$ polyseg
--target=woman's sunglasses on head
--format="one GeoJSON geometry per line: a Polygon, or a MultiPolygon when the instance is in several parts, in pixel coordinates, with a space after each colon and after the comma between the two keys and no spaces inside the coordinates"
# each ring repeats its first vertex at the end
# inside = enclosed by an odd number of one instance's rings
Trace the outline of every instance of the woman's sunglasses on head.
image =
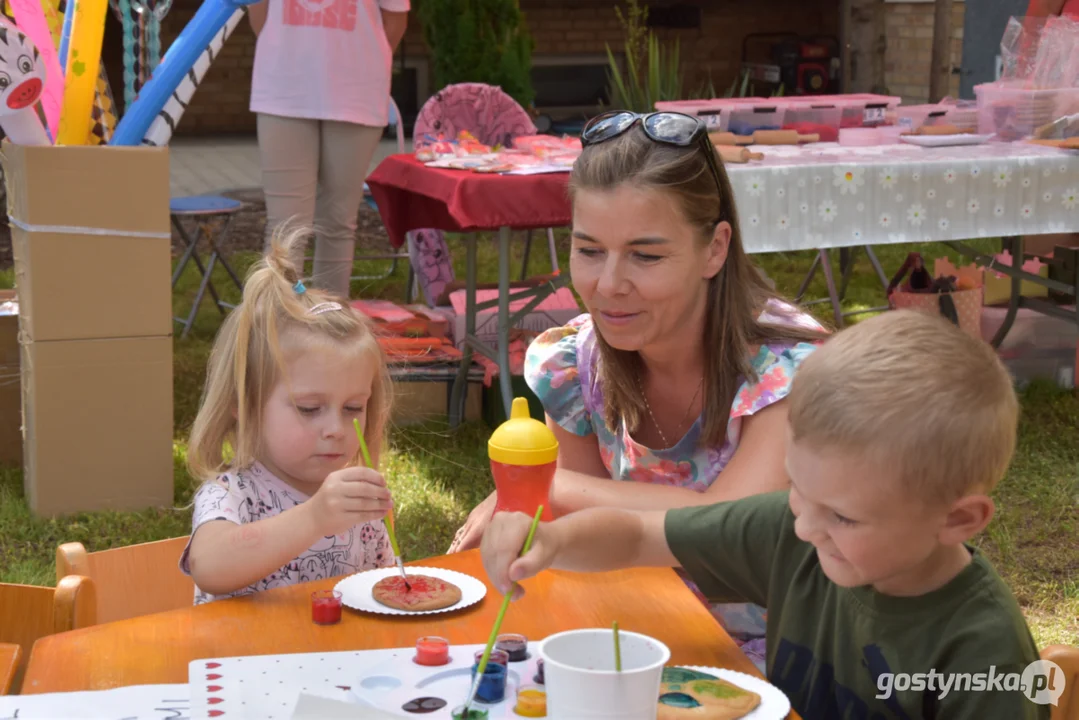
{"type": "Polygon", "coordinates": [[[646,136],[654,142],[679,147],[689,147],[696,143],[704,154],[716,183],[717,191],[722,199],[722,183],[716,153],[704,124],[694,117],[676,112],[657,112],[642,114],[626,111],[608,111],[589,120],[581,134],[582,147],[599,144],[624,134],[639,122],[646,136]]]}

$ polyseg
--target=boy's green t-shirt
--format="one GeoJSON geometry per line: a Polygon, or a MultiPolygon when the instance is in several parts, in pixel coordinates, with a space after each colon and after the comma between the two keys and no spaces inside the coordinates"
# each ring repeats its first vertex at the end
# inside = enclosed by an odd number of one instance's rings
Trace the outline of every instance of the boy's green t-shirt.
{"type": "MultiPolygon", "coordinates": [[[[1026,667],[1040,657],[1012,592],[980,553],[972,549],[973,562],[944,587],[919,597],[889,597],[867,587],[841,588],[829,580],[821,569],[813,546],[796,538],[787,492],[776,492],[716,505],[670,510],[665,519],[665,532],[670,549],[709,600],[724,602],[751,602],[767,607],[767,679],[789,697],[795,710],[808,720],[824,719],[859,720],[1049,720],[1049,705],[1034,704],[1016,685],[1026,667]]],[[[1053,676],[1046,683],[1063,683],[1063,677],[1053,676]]]]}

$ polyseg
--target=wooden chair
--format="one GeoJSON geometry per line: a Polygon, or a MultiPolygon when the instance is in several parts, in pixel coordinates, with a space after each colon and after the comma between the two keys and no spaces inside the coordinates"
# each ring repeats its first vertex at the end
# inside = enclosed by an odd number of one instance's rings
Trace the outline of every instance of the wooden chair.
{"type": "Polygon", "coordinates": [[[1065,676],[1058,681],[1064,682],[1064,690],[1056,706],[1050,706],[1051,712],[1051,720],[1079,720],[1079,647],[1075,647],[1063,645],[1051,645],[1044,648],[1040,654],[1042,659],[1052,661],[1063,670],[1065,676]]]}
{"type": "Polygon", "coordinates": [[[0,688],[6,693],[20,688],[24,663],[37,639],[52,634],[90,626],[95,623],[95,590],[93,582],[87,577],[72,575],[61,579],[56,588],[0,583],[0,641],[3,652],[0,656],[0,688]]]}
{"type": "Polygon", "coordinates": [[[5,695],[9,694],[14,681],[15,673],[21,659],[21,646],[11,643],[0,643],[0,695],[5,695]]]}
{"type": "Polygon", "coordinates": [[[97,592],[97,623],[106,623],[191,606],[194,600],[194,582],[178,569],[179,559],[188,540],[187,536],[90,553],[79,543],[67,543],[60,546],[56,554],[56,573],[58,579],[70,575],[81,575],[93,579],[97,592]]]}

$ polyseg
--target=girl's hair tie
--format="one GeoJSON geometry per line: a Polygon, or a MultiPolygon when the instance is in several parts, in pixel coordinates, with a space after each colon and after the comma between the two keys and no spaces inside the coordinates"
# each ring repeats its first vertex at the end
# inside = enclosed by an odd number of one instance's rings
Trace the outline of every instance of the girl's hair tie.
{"type": "Polygon", "coordinates": [[[302,281],[303,280],[298,280],[294,286],[293,285],[293,290],[298,294],[302,294],[306,292],[306,288],[302,281]]]}

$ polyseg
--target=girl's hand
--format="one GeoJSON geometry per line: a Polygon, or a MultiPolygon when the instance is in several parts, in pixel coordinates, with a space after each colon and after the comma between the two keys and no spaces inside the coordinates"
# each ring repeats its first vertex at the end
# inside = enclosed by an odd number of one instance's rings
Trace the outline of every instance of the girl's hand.
{"type": "Polygon", "coordinates": [[[459,528],[447,553],[459,552],[479,547],[481,541],[494,513],[496,502],[496,493],[492,492],[489,496],[472,510],[465,524],[459,528]]]}
{"type": "Polygon", "coordinates": [[[557,527],[542,523],[538,526],[528,553],[519,557],[532,524],[532,518],[522,513],[499,512],[492,520],[483,537],[481,553],[485,570],[494,586],[504,594],[512,589],[515,599],[523,595],[523,589],[513,583],[526,579],[551,566],[558,554],[558,536],[557,527]]]}
{"type": "Polygon", "coordinates": [[[363,467],[349,467],[329,474],[319,489],[309,502],[316,524],[325,535],[341,534],[357,525],[382,519],[393,506],[392,497],[383,477],[376,471],[363,467]]]}

